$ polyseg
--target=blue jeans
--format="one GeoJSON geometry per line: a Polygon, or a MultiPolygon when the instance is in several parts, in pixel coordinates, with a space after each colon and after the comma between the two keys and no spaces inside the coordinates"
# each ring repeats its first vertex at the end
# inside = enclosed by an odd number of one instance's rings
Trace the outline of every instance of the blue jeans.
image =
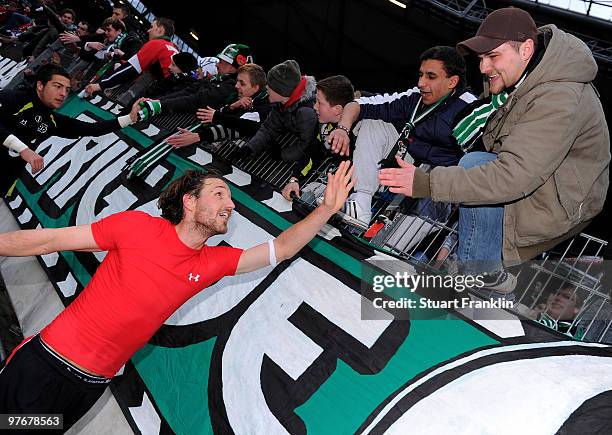
{"type": "MultiPolygon", "coordinates": [[[[459,219],[457,228],[459,239],[457,256],[460,264],[464,266],[464,273],[471,274],[497,271],[502,269],[502,242],[504,206],[465,206],[461,205],[459,209],[459,219]]],[[[497,159],[497,155],[485,152],[473,152],[465,155],[458,164],[467,169],[485,164],[497,159]]]]}
{"type": "Polygon", "coordinates": [[[12,30],[21,25],[27,23],[31,22],[31,18],[21,14],[14,12],[6,21],[4,25],[2,26],[2,30],[12,30]]]}

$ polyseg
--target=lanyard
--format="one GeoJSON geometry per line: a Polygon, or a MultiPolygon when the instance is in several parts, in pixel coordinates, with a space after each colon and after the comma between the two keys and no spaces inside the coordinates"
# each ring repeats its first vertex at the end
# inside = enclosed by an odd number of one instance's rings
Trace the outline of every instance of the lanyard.
{"type": "Polygon", "coordinates": [[[406,123],[400,134],[397,145],[397,150],[394,154],[403,159],[407,152],[409,141],[409,137],[416,124],[426,117],[447,99],[451,95],[456,91],[453,90],[421,113],[417,116],[418,109],[421,105],[422,97],[420,97],[414,109],[410,118],[406,123]]]}

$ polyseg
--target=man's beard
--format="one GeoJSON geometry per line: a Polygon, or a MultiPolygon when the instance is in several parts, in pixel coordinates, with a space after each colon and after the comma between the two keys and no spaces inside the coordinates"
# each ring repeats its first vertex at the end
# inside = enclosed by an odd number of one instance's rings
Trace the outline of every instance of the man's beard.
{"type": "Polygon", "coordinates": [[[204,236],[208,238],[216,235],[223,234],[227,233],[228,228],[227,224],[220,224],[213,218],[207,219],[203,222],[196,221],[195,224],[196,230],[204,236]]]}

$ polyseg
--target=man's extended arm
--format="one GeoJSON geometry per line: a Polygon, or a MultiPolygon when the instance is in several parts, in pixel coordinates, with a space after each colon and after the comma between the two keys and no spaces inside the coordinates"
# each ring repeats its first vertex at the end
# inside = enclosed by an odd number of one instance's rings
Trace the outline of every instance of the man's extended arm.
{"type": "Polygon", "coordinates": [[[40,255],[52,252],[65,251],[99,251],[100,249],[95,241],[90,225],[82,225],[63,228],[51,228],[43,229],[23,230],[5,233],[0,234],[0,256],[13,256],[18,257],[23,256],[40,255]]]}
{"type": "Polygon", "coordinates": [[[130,125],[134,123],[138,120],[138,108],[137,105],[131,109],[130,114],[121,116],[115,119],[101,121],[90,123],[66,116],[58,114],[54,114],[57,125],[59,136],[69,138],[76,138],[84,136],[99,136],[113,132],[130,125]]]}
{"type": "Polygon", "coordinates": [[[275,257],[278,262],[291,258],[308,243],[312,240],[325,223],[341,208],[354,184],[354,180],[351,180],[353,171],[349,161],[343,161],[334,175],[328,173],[328,182],[323,203],[302,220],[281,233],[274,241],[274,255],[270,255],[269,245],[265,243],[246,250],[242,253],[237,267],[236,274],[252,271],[270,265],[270,257],[275,257]]]}

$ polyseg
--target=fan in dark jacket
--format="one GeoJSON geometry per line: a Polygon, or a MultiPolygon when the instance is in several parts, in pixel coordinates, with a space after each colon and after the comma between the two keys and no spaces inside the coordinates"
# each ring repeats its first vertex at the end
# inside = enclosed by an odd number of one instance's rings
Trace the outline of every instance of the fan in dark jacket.
{"type": "Polygon", "coordinates": [[[83,42],[83,49],[80,55],[82,59],[87,61],[104,60],[112,60],[116,62],[126,61],[138,52],[142,46],[142,42],[136,33],[131,32],[127,32],[125,24],[121,20],[110,17],[105,19],[102,25],[102,29],[104,30],[105,38],[103,42],[93,41],[95,40],[83,42]]]}
{"type": "Polygon", "coordinates": [[[298,138],[297,143],[285,148],[275,150],[282,160],[288,162],[293,162],[301,160],[309,155],[309,150],[314,139],[318,123],[317,115],[313,108],[315,100],[316,82],[313,76],[302,76],[298,63],[294,60],[288,60],[271,68],[267,76],[269,100],[274,106],[268,117],[254,136],[239,152],[238,157],[258,154],[274,145],[277,139],[289,132],[298,138]]]}
{"type": "Polygon", "coordinates": [[[249,137],[254,135],[268,115],[271,109],[266,88],[266,74],[260,66],[255,64],[245,64],[239,68],[236,86],[238,97],[235,101],[216,110],[209,106],[205,109],[198,109],[197,116],[204,124],[192,132],[184,129],[179,129],[180,133],[167,139],[168,143],[177,148],[189,145],[201,141],[209,143],[226,139],[235,139],[239,137],[249,137]]]}

